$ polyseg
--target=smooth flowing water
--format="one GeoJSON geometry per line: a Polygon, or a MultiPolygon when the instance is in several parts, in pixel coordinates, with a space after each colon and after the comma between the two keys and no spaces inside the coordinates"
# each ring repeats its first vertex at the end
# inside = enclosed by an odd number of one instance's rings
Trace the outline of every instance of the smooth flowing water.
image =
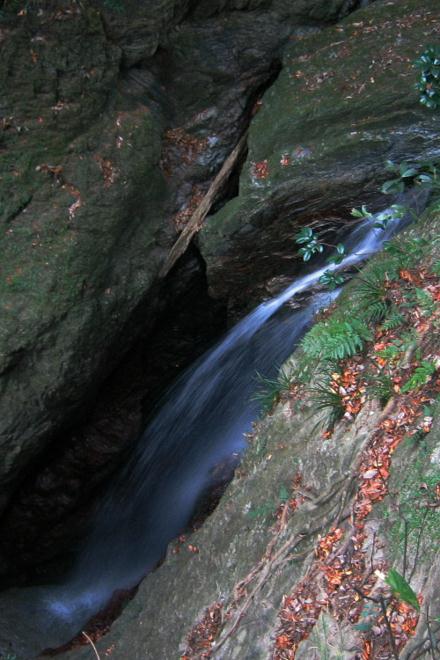
{"type": "MultiPolygon", "coordinates": [[[[323,266],[297,280],[277,297],[263,303],[241,321],[212,349],[181,377],[169,391],[145,431],[131,457],[116,479],[97,512],[94,527],[81,553],[74,571],[63,585],[22,590],[26,604],[39,640],[37,650],[66,641],[80,630],[89,617],[105,605],[115,590],[133,586],[163,557],[168,543],[181,532],[190,519],[200,495],[209,483],[213,468],[235,452],[242,452],[245,447],[244,433],[248,432],[259,411],[253,396],[259,385],[255,372],[273,376],[309,326],[316,311],[338,294],[316,293],[310,297],[305,308],[296,311],[281,309],[292,297],[313,287],[328,267],[323,266]]],[[[344,268],[361,261],[376,251],[399,227],[402,221],[392,220],[385,231],[374,229],[374,219],[362,222],[345,241],[348,255],[338,268],[344,268]]],[[[22,619],[21,625],[28,627],[30,623],[22,619]]]]}

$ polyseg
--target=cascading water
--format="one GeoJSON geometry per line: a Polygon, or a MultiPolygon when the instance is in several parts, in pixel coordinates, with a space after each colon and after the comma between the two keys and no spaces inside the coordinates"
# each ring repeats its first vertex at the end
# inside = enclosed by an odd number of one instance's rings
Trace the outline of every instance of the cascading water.
{"type": "MultiPolygon", "coordinates": [[[[251,398],[257,387],[256,372],[272,375],[293,350],[319,308],[328,303],[330,295],[321,292],[312,295],[304,309],[279,314],[281,307],[296,294],[311,289],[329,266],[324,266],[300,278],[274,299],[263,303],[234,327],[223,340],[186,372],[171,389],[140,440],[138,446],[106,496],[97,513],[94,528],[82,551],[73,574],[63,585],[20,590],[21,621],[17,626],[17,639],[36,640],[35,646],[26,648],[27,658],[44,648],[65,642],[79,631],[86,621],[107,602],[115,590],[135,585],[163,556],[170,540],[181,532],[190,519],[199,496],[209,482],[212,469],[232,453],[242,451],[245,446],[244,434],[258,414],[258,404],[251,398]],[[28,620],[22,615],[25,608],[30,614],[28,620]],[[26,626],[26,635],[19,631],[26,626]]],[[[385,231],[374,228],[374,218],[360,224],[345,241],[348,255],[337,268],[341,269],[361,261],[376,251],[409,218],[391,220],[385,231]]],[[[10,640],[3,640],[1,628],[3,615],[0,611],[0,653],[10,640]]],[[[7,591],[0,600],[7,604],[7,591]]]]}

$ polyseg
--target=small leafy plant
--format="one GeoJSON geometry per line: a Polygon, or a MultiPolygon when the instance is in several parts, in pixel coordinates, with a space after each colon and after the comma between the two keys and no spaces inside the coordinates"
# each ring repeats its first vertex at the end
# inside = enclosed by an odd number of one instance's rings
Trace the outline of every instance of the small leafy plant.
{"type": "Polygon", "coordinates": [[[363,317],[367,321],[380,321],[387,315],[389,303],[387,299],[386,274],[383,264],[379,263],[369,267],[368,271],[358,276],[359,283],[357,289],[357,296],[356,305],[363,317]]]}
{"type": "Polygon", "coordinates": [[[324,424],[327,429],[333,429],[335,425],[343,416],[345,411],[342,399],[339,393],[335,387],[330,377],[324,377],[320,380],[316,381],[308,389],[310,394],[314,412],[322,411],[325,415],[324,424]]]}
{"type": "Polygon", "coordinates": [[[384,244],[384,250],[388,255],[392,257],[392,263],[388,272],[394,276],[398,276],[398,271],[402,269],[410,269],[420,262],[424,256],[429,245],[428,241],[423,238],[408,238],[403,241],[386,241],[384,244]]]}
{"type": "Polygon", "coordinates": [[[296,234],[295,239],[296,243],[302,245],[302,246],[298,252],[298,254],[302,256],[304,261],[309,261],[314,254],[322,253],[324,249],[323,245],[320,241],[318,236],[311,227],[304,227],[296,234]]]}
{"type": "Polygon", "coordinates": [[[397,338],[385,348],[377,352],[377,355],[382,358],[392,361],[399,361],[405,352],[412,349],[417,343],[417,337],[415,332],[406,332],[401,338],[397,338]]]}
{"type": "Polygon", "coordinates": [[[415,66],[420,69],[420,77],[416,87],[419,93],[419,101],[428,108],[434,110],[440,107],[440,46],[429,46],[415,62],[415,66]]]}
{"type": "Polygon", "coordinates": [[[327,286],[330,290],[334,290],[338,287],[344,284],[345,280],[344,276],[335,272],[327,269],[319,279],[319,283],[327,286]]]}
{"type": "MultiPolygon", "coordinates": [[[[411,164],[406,161],[396,164],[389,160],[386,163],[386,169],[390,172],[396,175],[394,178],[384,182],[381,188],[381,192],[385,194],[396,194],[404,192],[409,187],[415,185],[430,188],[434,187],[438,185],[438,169],[434,163],[411,164]]],[[[401,205],[396,205],[398,209],[401,205]]]]}
{"type": "Polygon", "coordinates": [[[387,317],[382,324],[382,328],[386,331],[393,330],[399,327],[404,323],[405,319],[404,315],[399,311],[398,307],[392,306],[389,311],[387,317]]]}

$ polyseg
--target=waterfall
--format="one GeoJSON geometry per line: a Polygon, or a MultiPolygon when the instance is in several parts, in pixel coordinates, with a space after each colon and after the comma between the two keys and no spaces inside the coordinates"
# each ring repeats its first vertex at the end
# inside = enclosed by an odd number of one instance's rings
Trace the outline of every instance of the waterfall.
{"type": "Polygon", "coordinates": [[[229,331],[224,338],[183,374],[165,396],[124,468],[116,478],[97,511],[92,532],[85,543],[72,573],[62,585],[21,590],[33,623],[21,620],[20,625],[37,628],[35,637],[40,648],[64,642],[77,633],[89,618],[105,605],[115,590],[133,586],[164,557],[168,543],[188,524],[199,496],[209,483],[212,469],[228,456],[245,448],[244,436],[259,413],[258,405],[252,397],[258,387],[256,371],[272,377],[292,352],[311,322],[315,313],[337,295],[321,292],[311,295],[305,308],[292,311],[283,309],[283,305],[297,294],[312,289],[326,269],[342,269],[361,261],[380,248],[408,219],[391,219],[385,231],[374,227],[375,217],[361,222],[345,242],[348,255],[339,266],[322,266],[298,279],[272,300],[264,302],[229,331]]]}
{"type": "Polygon", "coordinates": [[[272,300],[263,303],[241,321],[212,349],[184,374],[166,395],[156,415],[149,424],[128,463],[113,484],[98,512],[94,529],[85,547],[70,581],[50,606],[53,611],[69,617],[74,610],[100,609],[116,589],[134,586],[143,575],[154,567],[163,555],[170,540],[179,534],[190,518],[198,497],[209,481],[211,469],[234,452],[242,452],[245,446],[244,433],[251,431],[251,424],[258,414],[258,405],[251,399],[258,385],[255,378],[256,371],[273,375],[274,365],[279,367],[292,352],[318,309],[329,302],[330,294],[319,293],[312,296],[306,307],[292,313],[277,315],[281,307],[294,296],[313,287],[327,269],[342,269],[361,261],[377,250],[397,229],[400,220],[392,219],[385,231],[373,227],[377,218],[371,218],[358,225],[346,242],[348,255],[339,266],[323,266],[298,279],[272,300]]]}

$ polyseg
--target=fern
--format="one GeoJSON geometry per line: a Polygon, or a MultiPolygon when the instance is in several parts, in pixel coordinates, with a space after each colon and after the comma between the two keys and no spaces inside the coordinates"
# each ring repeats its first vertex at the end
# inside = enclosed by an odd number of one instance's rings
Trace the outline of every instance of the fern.
{"type": "Polygon", "coordinates": [[[383,371],[376,374],[368,376],[369,392],[380,401],[381,405],[385,405],[394,393],[394,383],[391,375],[383,371]]]}
{"type": "Polygon", "coordinates": [[[383,264],[373,264],[368,271],[357,278],[358,284],[356,288],[356,306],[363,318],[367,321],[379,322],[385,317],[388,311],[388,305],[386,284],[385,275],[386,277],[385,269],[383,264]]]}
{"type": "Polygon", "coordinates": [[[405,317],[400,312],[397,307],[393,306],[389,311],[388,316],[382,325],[383,330],[387,331],[389,330],[393,330],[397,328],[404,323],[405,317]]]}
{"type": "Polygon", "coordinates": [[[413,330],[406,333],[400,338],[395,339],[389,346],[377,352],[378,356],[391,361],[394,361],[398,359],[407,351],[413,348],[417,342],[417,334],[413,330]]]}
{"type": "Polygon", "coordinates": [[[422,361],[421,365],[416,368],[413,374],[407,382],[403,386],[401,389],[402,393],[407,393],[420,387],[427,383],[431,377],[436,371],[436,365],[432,362],[426,361],[422,361]]]}
{"type": "Polygon", "coordinates": [[[421,309],[424,316],[431,317],[434,313],[436,309],[436,304],[433,298],[429,292],[421,288],[415,288],[415,294],[416,300],[421,309]]]}
{"type": "Polygon", "coordinates": [[[339,360],[350,357],[363,350],[365,341],[369,341],[373,338],[370,330],[366,324],[362,320],[355,318],[350,319],[350,321],[332,317],[330,319],[317,323],[304,338],[301,343],[304,352],[312,359],[339,360]]]}

